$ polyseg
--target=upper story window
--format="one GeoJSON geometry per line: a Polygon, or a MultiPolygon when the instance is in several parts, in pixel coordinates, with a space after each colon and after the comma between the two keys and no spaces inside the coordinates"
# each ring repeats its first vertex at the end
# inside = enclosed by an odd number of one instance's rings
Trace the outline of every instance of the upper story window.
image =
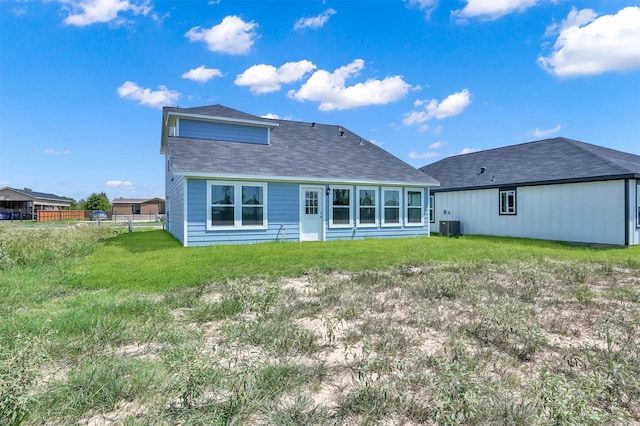
{"type": "Polygon", "coordinates": [[[406,226],[422,226],[424,218],[423,217],[423,213],[424,209],[423,204],[423,191],[420,189],[407,189],[405,193],[406,201],[406,226]]]}
{"type": "Polygon", "coordinates": [[[429,198],[429,221],[432,223],[436,222],[435,221],[435,213],[434,215],[435,209],[435,197],[434,195],[430,195],[429,198]]]}
{"type": "Polygon", "coordinates": [[[358,197],[357,220],[357,225],[360,227],[376,227],[378,222],[377,215],[377,206],[378,190],[374,187],[358,187],[357,190],[358,197]]]}
{"type": "Polygon", "coordinates": [[[352,188],[344,186],[332,186],[332,193],[330,213],[330,223],[331,227],[352,227],[353,223],[352,218],[353,218],[352,211],[352,188]]]}
{"type": "Polygon", "coordinates": [[[265,215],[267,202],[267,184],[263,183],[207,181],[207,202],[209,206],[207,210],[207,229],[211,230],[222,229],[267,229],[267,220],[265,215]]]}
{"type": "Polygon", "coordinates": [[[516,215],[516,188],[499,189],[499,215],[516,215]]]}
{"type": "Polygon", "coordinates": [[[382,188],[382,202],[383,206],[382,221],[382,226],[400,226],[401,222],[401,214],[400,210],[401,206],[401,191],[397,188],[382,188]]]}

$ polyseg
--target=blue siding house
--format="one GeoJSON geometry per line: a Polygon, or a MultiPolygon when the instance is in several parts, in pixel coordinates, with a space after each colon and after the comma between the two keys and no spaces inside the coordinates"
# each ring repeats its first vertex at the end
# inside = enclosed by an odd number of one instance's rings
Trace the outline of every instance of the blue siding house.
{"type": "Polygon", "coordinates": [[[280,241],[312,241],[429,235],[429,188],[439,184],[436,180],[341,126],[262,118],[219,105],[192,108],[164,107],[162,119],[161,152],[165,157],[167,230],[185,246],[280,241]]]}

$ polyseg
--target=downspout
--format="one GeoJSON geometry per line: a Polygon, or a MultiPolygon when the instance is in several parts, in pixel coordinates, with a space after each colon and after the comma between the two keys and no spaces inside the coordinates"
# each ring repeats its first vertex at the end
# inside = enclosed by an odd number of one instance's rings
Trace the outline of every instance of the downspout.
{"type": "Polygon", "coordinates": [[[630,217],[629,213],[630,205],[630,180],[625,178],[625,183],[624,187],[625,191],[625,203],[624,234],[624,245],[629,247],[630,239],[630,234],[632,227],[629,222],[630,222],[630,217]]]}

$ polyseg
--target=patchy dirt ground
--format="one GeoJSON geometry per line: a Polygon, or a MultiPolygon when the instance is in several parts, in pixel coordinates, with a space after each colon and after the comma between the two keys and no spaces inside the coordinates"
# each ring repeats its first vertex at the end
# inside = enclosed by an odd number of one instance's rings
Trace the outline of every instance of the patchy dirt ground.
{"type": "MultiPolygon", "coordinates": [[[[640,274],[633,268],[551,263],[506,265],[487,264],[414,266],[386,271],[354,274],[310,272],[304,276],[279,280],[238,281],[204,286],[152,302],[165,325],[152,337],[111,347],[104,351],[119,358],[132,359],[153,370],[161,383],[155,393],[133,392],[102,411],[89,410],[80,420],[81,424],[369,424],[407,425],[430,424],[548,424],[558,419],[569,424],[640,424],[640,274]]],[[[47,385],[67,381],[71,368],[48,371],[47,385]]]]}

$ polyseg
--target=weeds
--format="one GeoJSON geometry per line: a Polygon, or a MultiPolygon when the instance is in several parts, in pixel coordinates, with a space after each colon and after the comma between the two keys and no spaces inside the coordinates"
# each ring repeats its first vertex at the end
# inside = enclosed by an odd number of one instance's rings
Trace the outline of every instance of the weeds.
{"type": "Polygon", "coordinates": [[[0,423],[7,425],[19,425],[26,419],[37,400],[36,393],[36,387],[37,381],[40,376],[40,368],[46,358],[41,340],[36,338],[30,338],[23,335],[17,335],[12,346],[0,340],[0,423]]]}
{"type": "Polygon", "coordinates": [[[71,229],[63,237],[50,230],[38,235],[48,238],[76,238],[74,232],[87,232],[89,242],[58,251],[49,241],[40,248],[27,244],[23,251],[2,252],[0,283],[0,424],[91,424],[102,420],[125,425],[168,424],[439,424],[623,424],[640,422],[640,314],[637,251],[590,249],[511,240],[507,250],[502,240],[486,238],[392,240],[290,245],[185,249],[156,232],[126,234],[103,243],[96,230],[71,229]]]}

